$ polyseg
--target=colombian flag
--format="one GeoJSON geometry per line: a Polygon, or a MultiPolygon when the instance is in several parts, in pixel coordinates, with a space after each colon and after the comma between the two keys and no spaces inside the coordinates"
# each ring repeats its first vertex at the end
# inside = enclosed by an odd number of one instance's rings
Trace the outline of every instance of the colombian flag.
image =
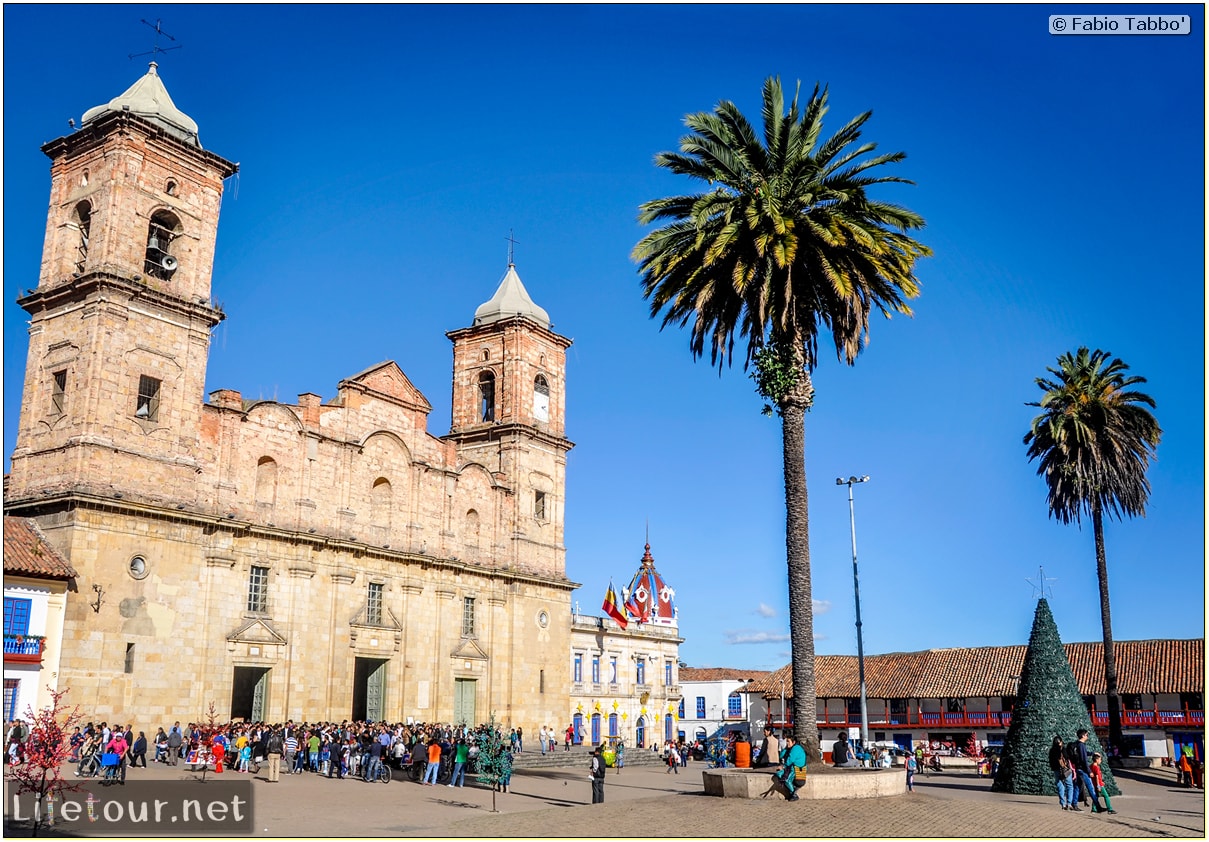
{"type": "Polygon", "coordinates": [[[618,604],[618,597],[611,581],[603,602],[602,607],[606,614],[615,620],[623,630],[627,627],[628,621],[624,612],[618,604]]]}

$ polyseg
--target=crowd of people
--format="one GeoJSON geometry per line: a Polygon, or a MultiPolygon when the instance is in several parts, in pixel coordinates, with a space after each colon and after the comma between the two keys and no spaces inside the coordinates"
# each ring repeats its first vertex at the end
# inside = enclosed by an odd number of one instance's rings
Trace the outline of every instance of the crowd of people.
{"type": "MultiPolygon", "coordinates": [[[[131,725],[101,722],[74,727],[67,741],[75,775],[83,777],[99,774],[112,766],[111,777],[124,784],[128,768],[147,767],[148,762],[243,773],[256,773],[262,764],[268,765],[267,780],[278,783],[281,774],[309,774],[338,779],[380,780],[380,770],[389,764],[399,769],[414,769],[425,785],[463,786],[492,728],[485,724],[474,727],[440,724],[349,721],[306,723],[192,723],[158,727],[150,739],[131,725]]],[[[508,791],[513,754],[522,750],[523,730],[517,727],[504,734],[495,726],[495,744],[500,746],[495,786],[508,791]]],[[[7,736],[7,761],[22,763],[29,730],[22,722],[10,723],[7,736]]]]}

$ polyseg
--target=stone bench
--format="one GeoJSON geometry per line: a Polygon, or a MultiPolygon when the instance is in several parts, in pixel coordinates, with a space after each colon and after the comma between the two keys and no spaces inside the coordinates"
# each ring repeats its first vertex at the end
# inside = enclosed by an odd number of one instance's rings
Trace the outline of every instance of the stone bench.
{"type": "MultiPolygon", "coordinates": [[[[814,774],[808,771],[805,781],[796,790],[801,798],[819,800],[884,797],[906,794],[906,775],[904,770],[879,770],[855,768],[814,774]]],[[[773,783],[771,769],[749,769],[728,768],[724,769],[707,769],[702,771],[705,794],[726,798],[758,798],[764,795],[773,783]]],[[[778,787],[774,794],[783,798],[783,790],[778,787]]]]}

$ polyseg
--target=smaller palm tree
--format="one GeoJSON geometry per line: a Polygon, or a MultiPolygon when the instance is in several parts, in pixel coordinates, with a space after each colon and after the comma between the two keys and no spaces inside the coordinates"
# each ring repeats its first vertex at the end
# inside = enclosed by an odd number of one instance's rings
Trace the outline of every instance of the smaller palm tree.
{"type": "Polygon", "coordinates": [[[1119,699],[1111,626],[1108,582],[1103,531],[1103,514],[1116,517],[1144,515],[1151,487],[1145,474],[1161,437],[1161,429],[1148,408],[1156,407],[1152,397],[1129,388],[1146,382],[1145,378],[1126,374],[1128,366],[1105,351],[1082,348],[1059,357],[1058,367],[1047,369],[1055,379],[1037,378],[1036,383],[1045,392],[1040,401],[1026,404],[1042,408],[1024,438],[1030,461],[1039,460],[1038,473],[1046,479],[1050,515],[1065,524],[1079,522],[1084,512],[1092,517],[1101,607],[1110,742],[1119,747],[1122,742],[1119,699]]]}

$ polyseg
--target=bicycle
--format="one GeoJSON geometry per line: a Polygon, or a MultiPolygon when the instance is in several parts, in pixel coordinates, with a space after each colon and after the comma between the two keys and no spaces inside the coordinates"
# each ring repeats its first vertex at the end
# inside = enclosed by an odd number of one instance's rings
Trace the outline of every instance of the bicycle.
{"type": "Polygon", "coordinates": [[[76,772],[76,777],[96,777],[100,772],[100,762],[98,753],[94,753],[83,758],[76,772]]]}
{"type": "Polygon", "coordinates": [[[375,770],[371,775],[367,773],[363,778],[364,782],[376,783],[374,782],[389,783],[392,778],[391,771],[387,763],[379,762],[375,770]]]}

